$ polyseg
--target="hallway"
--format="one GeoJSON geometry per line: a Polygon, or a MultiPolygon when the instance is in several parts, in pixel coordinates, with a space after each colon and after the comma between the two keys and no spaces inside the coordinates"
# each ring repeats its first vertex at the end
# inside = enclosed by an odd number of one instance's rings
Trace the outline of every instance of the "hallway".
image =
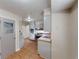
{"type": "Polygon", "coordinates": [[[78,59],[78,41],[78,0],[0,0],[0,59],[53,59],[78,59]]]}
{"type": "Polygon", "coordinates": [[[7,57],[6,59],[45,59],[43,58],[38,54],[37,49],[37,41],[32,41],[28,39],[25,39],[24,47],[19,51],[15,52],[7,57]]]}

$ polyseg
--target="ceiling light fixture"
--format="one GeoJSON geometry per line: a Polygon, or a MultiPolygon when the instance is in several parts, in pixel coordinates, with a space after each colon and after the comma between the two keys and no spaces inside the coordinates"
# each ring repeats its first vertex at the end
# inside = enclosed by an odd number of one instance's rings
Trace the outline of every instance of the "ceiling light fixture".
{"type": "Polygon", "coordinates": [[[30,16],[29,15],[26,19],[26,21],[30,22],[30,21],[34,20],[33,19],[32,20],[30,16]]]}

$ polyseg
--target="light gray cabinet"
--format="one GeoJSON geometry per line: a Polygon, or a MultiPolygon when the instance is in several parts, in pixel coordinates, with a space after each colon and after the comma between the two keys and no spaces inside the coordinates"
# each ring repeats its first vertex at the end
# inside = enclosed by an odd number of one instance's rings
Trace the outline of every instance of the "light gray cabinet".
{"type": "Polygon", "coordinates": [[[45,15],[44,18],[44,31],[51,32],[51,19],[50,15],[45,15]]]}
{"type": "Polygon", "coordinates": [[[41,56],[46,59],[51,59],[51,45],[50,41],[40,40],[38,40],[38,51],[41,56]]]}

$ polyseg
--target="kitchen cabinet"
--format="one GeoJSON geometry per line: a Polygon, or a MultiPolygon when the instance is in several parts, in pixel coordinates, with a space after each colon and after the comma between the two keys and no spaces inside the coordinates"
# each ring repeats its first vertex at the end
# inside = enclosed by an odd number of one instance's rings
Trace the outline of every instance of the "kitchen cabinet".
{"type": "Polygon", "coordinates": [[[51,12],[50,8],[46,9],[44,11],[44,31],[51,32],[51,12]]]}
{"type": "Polygon", "coordinates": [[[51,44],[50,39],[43,38],[39,38],[38,41],[38,51],[40,55],[41,56],[46,59],[51,59],[51,44]]]}
{"type": "Polygon", "coordinates": [[[51,32],[51,20],[50,15],[45,15],[44,18],[44,31],[51,32]]]}

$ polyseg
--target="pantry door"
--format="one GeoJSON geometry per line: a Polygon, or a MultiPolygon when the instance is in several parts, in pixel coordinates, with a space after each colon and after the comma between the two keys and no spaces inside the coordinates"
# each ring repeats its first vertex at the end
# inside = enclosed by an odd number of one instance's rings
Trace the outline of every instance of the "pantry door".
{"type": "Polygon", "coordinates": [[[15,50],[15,22],[13,20],[3,19],[2,22],[1,27],[2,25],[2,39],[1,43],[2,49],[2,59],[5,59],[6,56],[14,52],[15,50]]]}

